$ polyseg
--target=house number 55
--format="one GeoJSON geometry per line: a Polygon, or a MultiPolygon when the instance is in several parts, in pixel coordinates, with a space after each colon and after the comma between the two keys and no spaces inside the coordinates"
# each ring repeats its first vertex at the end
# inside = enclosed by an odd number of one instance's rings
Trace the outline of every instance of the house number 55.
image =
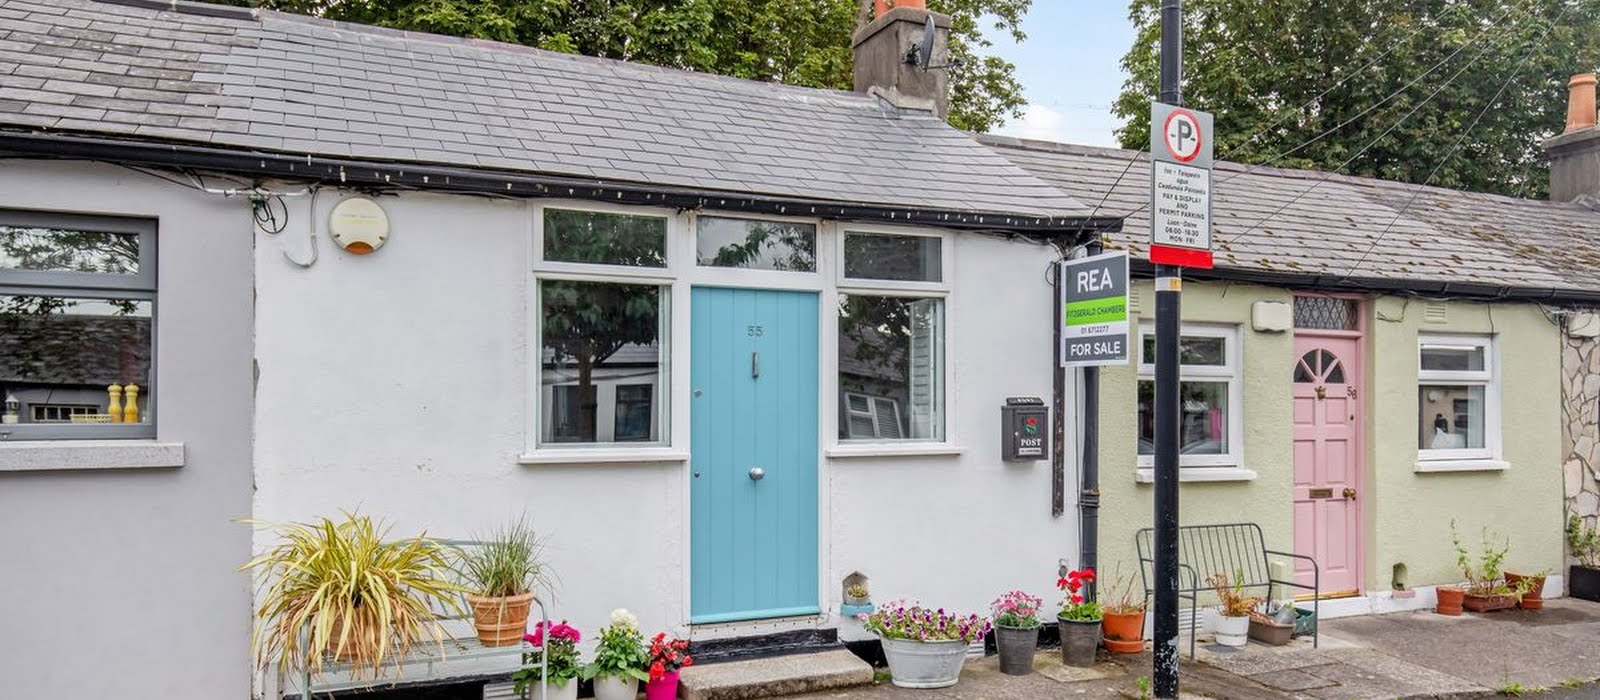
{"type": "Polygon", "coordinates": [[[752,337],[760,337],[764,336],[764,326],[760,325],[749,325],[747,328],[747,336],[752,337]]]}

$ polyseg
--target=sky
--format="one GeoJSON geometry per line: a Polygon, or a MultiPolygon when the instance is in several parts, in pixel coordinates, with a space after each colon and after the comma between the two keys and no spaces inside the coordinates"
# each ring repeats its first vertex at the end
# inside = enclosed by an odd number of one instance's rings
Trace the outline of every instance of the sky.
{"type": "Polygon", "coordinates": [[[1128,18],[1127,0],[1034,0],[1021,26],[1028,38],[1019,44],[1003,32],[989,31],[993,53],[1014,63],[1028,103],[1023,117],[1011,120],[996,132],[1019,137],[1092,145],[1116,146],[1113,130],[1121,123],[1109,110],[1119,92],[1125,77],[1118,63],[1133,41],[1133,28],[1128,18]]]}

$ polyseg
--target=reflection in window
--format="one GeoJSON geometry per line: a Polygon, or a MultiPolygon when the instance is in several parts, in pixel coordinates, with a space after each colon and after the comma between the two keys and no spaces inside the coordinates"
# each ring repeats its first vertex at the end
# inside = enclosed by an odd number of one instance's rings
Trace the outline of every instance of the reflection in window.
{"type": "Polygon", "coordinates": [[[944,367],[943,303],[941,299],[841,294],[839,304],[839,381],[843,406],[838,434],[841,439],[863,438],[927,440],[944,439],[944,367]]]}
{"type": "Polygon", "coordinates": [[[1485,432],[1485,386],[1420,385],[1419,390],[1419,449],[1481,449],[1486,447],[1485,432]]]}
{"type": "Polygon", "coordinates": [[[663,385],[666,304],[664,289],[654,285],[544,280],[539,282],[541,346],[541,386],[546,408],[542,413],[541,439],[545,442],[605,443],[620,440],[662,440],[661,422],[649,397],[661,393],[655,388],[663,385]],[[619,389],[639,386],[649,390],[644,396],[619,389]],[[648,421],[637,418],[640,409],[648,415],[648,421]]]}
{"type": "MultiPolygon", "coordinates": [[[[1180,385],[1180,438],[1179,453],[1185,455],[1220,455],[1229,453],[1228,386],[1227,382],[1183,381],[1180,385]]],[[[1145,455],[1154,454],[1154,381],[1140,380],[1138,387],[1138,419],[1139,427],[1138,452],[1145,455]]]]}
{"type": "Polygon", "coordinates": [[[135,233],[120,233],[19,226],[0,225],[0,268],[19,270],[51,272],[75,272],[130,275],[139,273],[139,235],[135,233]]]}
{"type": "Polygon", "coordinates": [[[544,260],[579,263],[592,263],[644,267],[666,267],[665,247],[667,220],[662,217],[568,210],[546,208],[544,212],[543,247],[544,260]]]}
{"type": "Polygon", "coordinates": [[[1423,345],[1420,351],[1420,369],[1424,371],[1448,371],[1463,372],[1484,370],[1484,346],[1423,345]]]}
{"type": "Polygon", "coordinates": [[[699,217],[697,224],[696,246],[698,265],[705,266],[810,272],[815,270],[815,247],[816,227],[810,224],[792,223],[709,217],[699,217]]]}
{"type": "Polygon", "coordinates": [[[152,302],[146,300],[30,295],[0,295],[0,397],[6,404],[4,419],[6,423],[152,423],[149,404],[153,393],[150,383],[152,336],[152,302]]]}
{"type": "Polygon", "coordinates": [[[942,240],[936,237],[881,234],[847,233],[844,240],[844,274],[845,278],[903,281],[942,282],[941,253],[942,240]]]}
{"type": "MultiPolygon", "coordinates": [[[[1226,341],[1223,337],[1207,336],[1193,336],[1185,335],[1180,337],[1179,349],[1180,365],[1205,366],[1222,366],[1226,364],[1226,341]]],[[[1143,347],[1142,364],[1153,365],[1155,361],[1155,334],[1144,334],[1142,342],[1143,347]]]]}

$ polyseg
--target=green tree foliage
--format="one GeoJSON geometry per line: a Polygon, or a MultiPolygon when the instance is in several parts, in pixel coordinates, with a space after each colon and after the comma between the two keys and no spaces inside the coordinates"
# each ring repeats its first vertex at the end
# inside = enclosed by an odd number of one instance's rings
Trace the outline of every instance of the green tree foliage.
{"type": "MultiPolygon", "coordinates": [[[[844,89],[852,88],[852,33],[870,10],[870,0],[214,0],[225,4],[252,5],[379,26],[524,44],[550,50],[634,61],[756,80],[812,87],[844,89]]],[[[930,9],[952,15],[951,55],[962,64],[951,70],[951,124],[971,131],[987,131],[1020,114],[1024,99],[1011,62],[984,53],[992,44],[981,34],[984,22],[1020,41],[1025,37],[1019,25],[1032,0],[929,0],[930,9]]]]}
{"type": "MultiPolygon", "coordinates": [[[[1333,170],[1355,175],[1525,196],[1542,196],[1548,189],[1540,142],[1563,127],[1567,77],[1594,68],[1600,40],[1600,6],[1593,0],[1192,0],[1185,4],[1183,98],[1188,105],[1217,114],[1217,157],[1236,161],[1333,170]],[[1487,104],[1489,110],[1468,133],[1458,152],[1440,167],[1446,153],[1487,104]],[[1489,104],[1509,79],[1505,93],[1489,104]]],[[[1125,121],[1117,135],[1125,148],[1148,149],[1148,106],[1159,90],[1159,0],[1132,0],[1130,14],[1138,35],[1122,62],[1130,76],[1113,110],[1125,121]]]]}

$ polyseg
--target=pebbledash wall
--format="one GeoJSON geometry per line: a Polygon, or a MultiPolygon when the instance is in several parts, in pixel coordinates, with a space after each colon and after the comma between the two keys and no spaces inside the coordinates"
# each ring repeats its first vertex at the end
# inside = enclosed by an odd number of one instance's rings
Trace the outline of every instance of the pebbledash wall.
{"type": "MultiPolygon", "coordinates": [[[[1449,536],[1452,519],[1475,552],[1484,527],[1510,541],[1508,568],[1557,571],[1562,561],[1562,409],[1559,401],[1561,341],[1557,328],[1536,305],[1432,301],[1394,297],[1369,297],[1362,302],[1366,323],[1365,375],[1366,423],[1364,498],[1364,593],[1390,591],[1394,563],[1406,563],[1410,586],[1423,586],[1460,581],[1449,536]],[[1498,359],[1502,470],[1417,472],[1418,333],[1492,334],[1498,359]]],[[[1242,448],[1239,470],[1186,467],[1179,492],[1182,523],[1260,522],[1270,548],[1292,550],[1293,436],[1290,424],[1294,333],[1253,331],[1250,310],[1256,301],[1293,302],[1290,291],[1253,285],[1191,282],[1184,287],[1183,323],[1236,329],[1241,342],[1242,448]]],[[[1102,397],[1100,559],[1102,572],[1136,571],[1133,539],[1136,529],[1151,526],[1153,491],[1136,470],[1136,369],[1131,366],[1105,370],[1102,397]]],[[[1149,281],[1134,284],[1135,306],[1143,322],[1153,321],[1154,295],[1149,281]]]]}
{"type": "Polygon", "coordinates": [[[251,515],[251,411],[252,261],[249,202],[209,195],[125,169],[96,164],[0,160],[0,208],[148,218],[157,221],[156,439],[122,441],[0,442],[0,598],[0,696],[23,698],[244,698],[250,693],[250,584],[234,569],[250,557],[250,530],[233,520],[251,515]]]}
{"type": "MultiPolygon", "coordinates": [[[[467,538],[524,513],[548,541],[546,556],[556,578],[553,615],[571,620],[589,636],[617,606],[635,610],[647,630],[688,631],[688,466],[683,457],[650,462],[524,463],[530,359],[529,259],[539,203],[427,194],[382,197],[394,232],[382,250],[358,257],[324,246],[318,263],[305,269],[284,260],[281,250],[306,258],[307,221],[323,221],[342,194],[324,189],[312,215],[304,198],[290,204],[289,229],[274,238],[258,233],[256,345],[259,379],[255,418],[256,516],[273,521],[295,521],[352,510],[389,520],[395,532],[467,538]]],[[[1058,559],[1077,552],[1077,520],[1070,508],[1063,517],[1051,517],[1049,461],[1004,464],[999,458],[999,410],[1006,396],[1050,396],[1052,292],[1045,273],[1055,251],[1039,244],[957,233],[944,246],[952,260],[946,320],[948,444],[845,451],[823,440],[820,475],[821,564],[818,585],[827,627],[836,624],[841,580],[855,570],[870,576],[874,599],[913,598],[945,607],[980,611],[1001,592],[1020,587],[1042,593],[1052,589],[1058,559]]],[[[687,424],[687,354],[674,347],[673,425],[687,424]]],[[[680,214],[672,235],[688,234],[690,215],[680,214]]],[[[826,379],[820,388],[824,408],[837,399],[826,379]]],[[[674,315],[687,313],[686,293],[674,297],[674,315]]],[[[830,319],[832,293],[823,291],[820,311],[830,319]]],[[[838,227],[824,221],[818,237],[835,236],[838,227]]],[[[825,339],[821,362],[832,367],[825,339]]]]}

